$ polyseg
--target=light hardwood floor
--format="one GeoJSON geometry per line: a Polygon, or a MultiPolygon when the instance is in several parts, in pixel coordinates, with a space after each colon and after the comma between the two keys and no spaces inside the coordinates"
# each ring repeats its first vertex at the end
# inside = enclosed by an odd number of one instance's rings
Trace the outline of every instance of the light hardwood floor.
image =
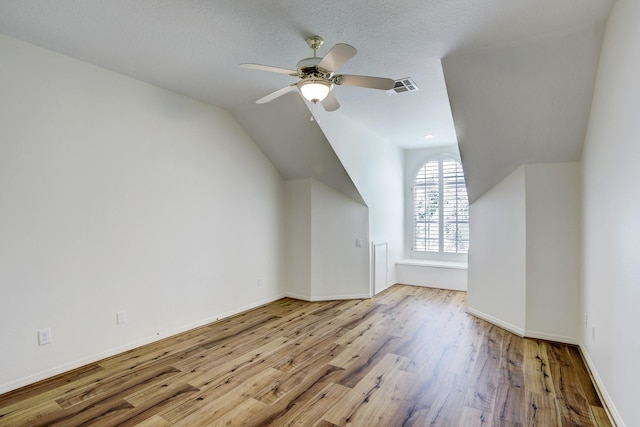
{"type": "Polygon", "coordinates": [[[313,303],[284,299],[204,327],[92,364],[64,375],[0,396],[0,425],[5,426],[237,426],[465,426],[610,426],[609,422],[576,347],[521,338],[467,314],[464,292],[395,285],[372,299],[313,303]]]}

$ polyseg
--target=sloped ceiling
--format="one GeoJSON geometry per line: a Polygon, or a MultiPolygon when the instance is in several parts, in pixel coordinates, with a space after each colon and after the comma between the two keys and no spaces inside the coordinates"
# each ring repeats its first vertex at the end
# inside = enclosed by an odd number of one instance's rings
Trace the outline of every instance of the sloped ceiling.
{"type": "Polygon", "coordinates": [[[600,25],[565,33],[547,35],[507,45],[458,54],[442,59],[467,183],[469,197],[472,202],[522,164],[579,161],[587,126],[604,26],[600,25]]]}
{"type": "MultiPolygon", "coordinates": [[[[332,114],[344,114],[402,149],[456,144],[456,137],[445,82],[446,77],[463,134],[463,162],[469,170],[468,184],[477,195],[495,179],[477,172],[483,168],[493,169],[502,158],[472,160],[484,152],[471,146],[494,141],[487,135],[478,143],[475,123],[486,119],[486,114],[472,118],[483,94],[473,83],[484,84],[489,73],[497,73],[489,83],[498,86],[503,77],[508,81],[512,69],[492,65],[491,57],[509,63],[490,47],[596,25],[605,20],[614,0],[422,0],[320,1],[255,0],[239,1],[215,0],[114,0],[92,1],[64,0],[0,0],[0,32],[230,110],[286,178],[313,177],[357,199],[359,195],[317,124],[309,121],[310,112],[294,92],[266,105],[255,105],[255,100],[294,81],[288,76],[238,68],[243,61],[291,68],[310,53],[304,38],[318,33],[326,40],[319,53],[322,57],[338,41],[356,46],[359,53],[338,72],[399,78],[412,77],[421,90],[416,92],[390,95],[382,91],[342,87],[334,88],[342,107],[332,114]],[[452,57],[443,74],[439,59],[452,57]],[[475,59],[462,56],[461,52],[477,52],[475,59]],[[423,139],[427,132],[436,136],[430,140],[423,139]],[[464,104],[470,99],[474,108],[464,104]]],[[[509,103],[509,109],[527,105],[527,90],[493,97],[487,108],[505,97],[526,95],[509,103]]],[[[550,148],[527,143],[527,158],[550,148]]],[[[485,151],[509,149],[506,143],[500,143],[485,151]]],[[[590,62],[580,57],[571,59],[583,65],[590,62]]],[[[494,169],[502,172],[510,167],[500,165],[494,169]]],[[[532,123],[547,118],[530,116],[532,123]]],[[[533,49],[530,55],[545,54],[533,49]]],[[[566,137],[559,144],[574,139],[566,137]]],[[[576,152],[573,142],[569,151],[576,152]]]]}

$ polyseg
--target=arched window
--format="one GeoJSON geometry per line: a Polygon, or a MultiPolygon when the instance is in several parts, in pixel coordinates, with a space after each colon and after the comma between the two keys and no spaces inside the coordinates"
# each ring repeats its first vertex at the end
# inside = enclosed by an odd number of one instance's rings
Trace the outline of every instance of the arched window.
{"type": "Polygon", "coordinates": [[[459,254],[466,254],[468,250],[469,238],[469,207],[462,165],[454,159],[442,157],[437,159],[427,161],[419,170],[415,178],[412,190],[413,194],[413,215],[414,221],[412,250],[422,252],[429,252],[459,254]]]}

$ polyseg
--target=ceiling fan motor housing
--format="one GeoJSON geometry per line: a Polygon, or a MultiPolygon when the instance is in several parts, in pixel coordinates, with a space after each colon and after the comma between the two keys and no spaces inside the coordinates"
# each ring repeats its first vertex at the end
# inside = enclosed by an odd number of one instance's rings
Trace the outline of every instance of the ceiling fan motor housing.
{"type": "Polygon", "coordinates": [[[300,78],[318,78],[327,80],[331,80],[332,72],[322,69],[317,66],[323,58],[313,57],[308,57],[310,58],[305,58],[298,62],[297,67],[298,74],[300,78]]]}

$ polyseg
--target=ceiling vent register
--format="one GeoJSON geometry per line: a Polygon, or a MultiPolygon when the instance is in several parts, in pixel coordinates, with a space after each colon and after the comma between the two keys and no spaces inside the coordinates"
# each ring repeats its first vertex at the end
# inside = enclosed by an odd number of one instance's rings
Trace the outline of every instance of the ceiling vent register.
{"type": "Polygon", "coordinates": [[[420,90],[415,83],[410,77],[406,77],[395,81],[395,86],[390,90],[396,93],[400,93],[414,91],[420,90]]]}

